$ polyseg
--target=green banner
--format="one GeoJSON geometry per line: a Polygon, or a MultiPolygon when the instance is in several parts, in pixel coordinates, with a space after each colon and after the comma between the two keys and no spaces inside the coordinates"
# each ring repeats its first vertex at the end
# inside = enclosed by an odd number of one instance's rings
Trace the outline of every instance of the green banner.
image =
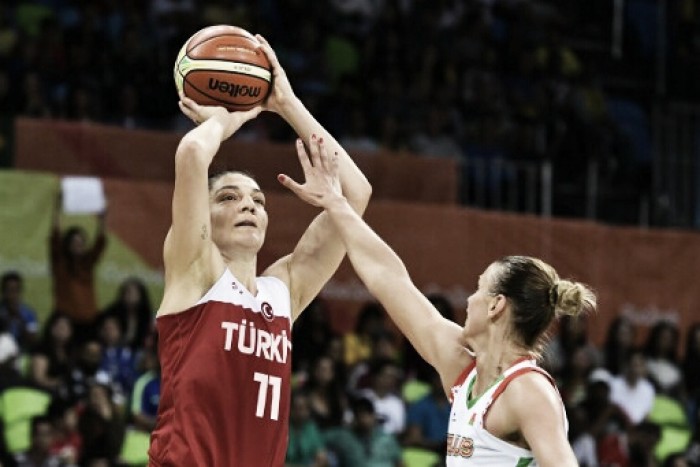
{"type": "MultiPolygon", "coordinates": [[[[49,238],[53,208],[59,188],[59,177],[50,174],[9,170],[0,170],[0,274],[10,270],[17,270],[25,279],[25,301],[36,310],[42,323],[53,308],[51,282],[49,267],[49,238]]],[[[163,272],[152,269],[131,249],[116,236],[108,232],[108,246],[97,270],[96,282],[98,302],[101,308],[115,299],[118,287],[125,278],[132,276],[140,278],[147,286],[154,312],[160,302],[163,289],[163,272]]],[[[95,216],[61,216],[61,225],[63,229],[73,225],[83,226],[91,237],[97,228],[95,216]]]]}

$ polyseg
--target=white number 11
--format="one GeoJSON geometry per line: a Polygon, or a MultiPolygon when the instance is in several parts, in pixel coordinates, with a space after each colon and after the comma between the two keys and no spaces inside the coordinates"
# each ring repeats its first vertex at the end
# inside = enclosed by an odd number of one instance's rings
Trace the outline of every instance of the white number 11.
{"type": "Polygon", "coordinates": [[[271,420],[278,420],[281,388],[281,378],[261,373],[255,372],[253,380],[260,383],[258,395],[256,411],[256,415],[259,419],[264,417],[265,408],[267,400],[268,388],[272,386],[272,397],[270,415],[271,420]]]}

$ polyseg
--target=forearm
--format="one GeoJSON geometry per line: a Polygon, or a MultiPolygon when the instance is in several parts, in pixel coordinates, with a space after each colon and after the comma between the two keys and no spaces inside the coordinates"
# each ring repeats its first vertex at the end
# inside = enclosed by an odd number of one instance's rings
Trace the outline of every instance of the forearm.
{"type": "Polygon", "coordinates": [[[408,273],[403,262],[387,243],[383,240],[366,224],[344,198],[338,198],[325,208],[335,226],[337,231],[346,247],[348,256],[357,274],[374,295],[381,301],[384,287],[382,287],[384,280],[390,278],[395,281],[403,277],[408,278],[408,273]]]}
{"type": "Polygon", "coordinates": [[[343,194],[356,212],[363,213],[371,195],[371,186],[365,176],[345,150],[329,132],[319,123],[298,98],[294,97],[284,104],[280,114],[308,146],[313,134],[318,138],[322,138],[329,154],[338,153],[339,175],[343,194]]]}

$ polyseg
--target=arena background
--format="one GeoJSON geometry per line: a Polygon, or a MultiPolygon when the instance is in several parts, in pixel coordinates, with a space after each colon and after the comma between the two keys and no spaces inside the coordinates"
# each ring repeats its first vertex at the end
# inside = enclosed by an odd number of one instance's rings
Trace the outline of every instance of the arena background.
{"type": "MultiPolygon", "coordinates": [[[[457,205],[456,198],[458,178],[455,163],[448,160],[429,160],[408,156],[358,154],[354,156],[374,187],[373,199],[365,216],[370,225],[398,251],[421,290],[448,295],[461,321],[467,296],[472,292],[479,274],[492,259],[513,253],[537,256],[556,265],[561,274],[589,283],[599,293],[599,311],[589,322],[591,338],[601,345],[610,321],[624,313],[643,330],[665,318],[687,329],[696,318],[700,289],[694,286],[695,270],[700,260],[700,236],[693,232],[608,226],[584,221],[544,219],[537,216],[483,211],[457,205]]],[[[16,168],[22,171],[3,173],[4,213],[0,258],[27,276],[29,296],[40,311],[51,309],[46,255],[50,215],[60,175],[102,175],[109,204],[107,224],[111,239],[106,257],[98,269],[98,296],[103,305],[111,301],[120,282],[131,274],[144,279],[156,301],[162,292],[162,243],[170,223],[171,175],[174,171],[173,153],[179,139],[177,134],[149,131],[130,131],[102,125],[17,119],[16,126],[16,168]]],[[[292,144],[237,142],[225,143],[217,167],[241,167],[252,172],[268,195],[268,208],[272,219],[259,264],[260,269],[291,250],[316,211],[285,191],[276,181],[277,172],[300,176],[292,144]]],[[[342,332],[351,331],[358,309],[372,298],[346,262],[320,295],[328,304],[335,330],[342,332]]],[[[82,221],[89,229],[91,218],[75,217],[66,221],[82,221]]],[[[641,342],[647,333],[641,331],[638,336],[641,342]]]]}

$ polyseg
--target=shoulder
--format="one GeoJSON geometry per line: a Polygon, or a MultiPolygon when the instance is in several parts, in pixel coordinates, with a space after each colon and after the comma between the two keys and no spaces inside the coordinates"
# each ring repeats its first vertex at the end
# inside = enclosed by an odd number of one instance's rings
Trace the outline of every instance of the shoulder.
{"type": "Polygon", "coordinates": [[[554,381],[545,371],[538,368],[532,368],[523,372],[512,379],[509,384],[506,392],[510,391],[513,394],[524,395],[529,393],[536,394],[558,396],[554,381]]]}
{"type": "Polygon", "coordinates": [[[555,414],[560,415],[563,405],[561,398],[553,382],[547,375],[536,369],[532,369],[513,378],[504,391],[502,396],[509,409],[518,418],[528,417],[534,414],[545,416],[555,414]]]}

